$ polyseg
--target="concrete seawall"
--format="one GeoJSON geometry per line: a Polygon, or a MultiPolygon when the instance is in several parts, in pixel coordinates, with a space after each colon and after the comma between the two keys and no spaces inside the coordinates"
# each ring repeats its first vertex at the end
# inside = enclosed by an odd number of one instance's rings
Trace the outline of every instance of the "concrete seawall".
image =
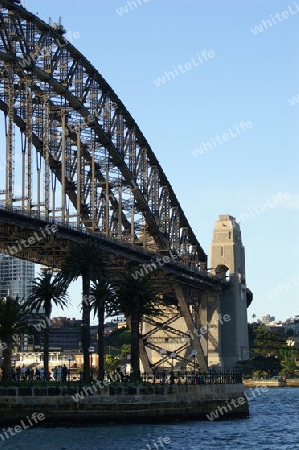
{"type": "Polygon", "coordinates": [[[259,386],[272,387],[299,387],[299,379],[287,379],[283,381],[275,380],[269,379],[271,380],[254,380],[248,379],[250,380],[244,380],[243,382],[245,387],[255,387],[259,386]]]}
{"type": "Polygon", "coordinates": [[[84,424],[114,422],[160,422],[179,419],[184,420],[207,420],[207,414],[218,410],[223,411],[219,416],[220,420],[235,417],[246,417],[249,412],[247,400],[244,396],[244,384],[214,384],[212,385],[162,385],[133,387],[127,386],[109,386],[91,395],[84,395],[84,388],[76,387],[26,387],[0,388],[0,424],[14,424],[35,412],[45,414],[45,419],[41,425],[51,425],[84,424]],[[236,401],[244,397],[241,405],[236,401]],[[82,398],[75,397],[79,392],[82,398]],[[230,403],[234,401],[234,406],[230,403]]]}

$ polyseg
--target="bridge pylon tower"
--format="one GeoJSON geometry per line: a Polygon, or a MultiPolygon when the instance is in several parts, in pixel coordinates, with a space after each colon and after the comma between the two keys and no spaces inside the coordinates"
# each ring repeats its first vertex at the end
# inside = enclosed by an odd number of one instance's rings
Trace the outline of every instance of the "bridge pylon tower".
{"type": "Polygon", "coordinates": [[[215,224],[213,238],[211,246],[211,272],[220,279],[228,281],[229,288],[220,293],[218,302],[209,305],[209,308],[219,317],[218,323],[219,335],[219,363],[225,368],[233,368],[237,361],[245,360],[249,358],[248,328],[247,315],[247,300],[251,293],[246,287],[245,268],[245,251],[242,243],[240,225],[236,222],[235,218],[229,215],[220,215],[215,224]]]}

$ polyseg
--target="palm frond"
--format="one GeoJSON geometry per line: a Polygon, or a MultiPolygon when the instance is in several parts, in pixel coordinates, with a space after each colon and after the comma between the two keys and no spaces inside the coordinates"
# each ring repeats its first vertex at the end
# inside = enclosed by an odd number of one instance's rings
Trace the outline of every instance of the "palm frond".
{"type": "Polygon", "coordinates": [[[116,294],[117,296],[114,286],[106,279],[101,277],[97,280],[93,282],[90,291],[90,301],[91,307],[94,311],[94,316],[98,313],[100,309],[104,308],[108,314],[111,308],[110,305],[115,303],[116,294]]]}
{"type": "Polygon", "coordinates": [[[85,240],[71,244],[68,250],[68,253],[64,260],[60,276],[64,280],[69,283],[85,273],[88,272],[92,280],[96,280],[100,276],[104,276],[107,272],[107,268],[105,262],[105,256],[100,246],[100,245],[89,239],[85,239],[85,240]]]}
{"type": "Polygon", "coordinates": [[[127,317],[131,315],[132,311],[137,306],[140,312],[140,316],[145,315],[162,315],[161,305],[162,306],[161,298],[159,296],[159,290],[150,277],[146,276],[136,279],[130,275],[124,275],[116,288],[116,297],[113,305],[114,307],[114,315],[121,313],[124,313],[127,317]]]}
{"type": "Polygon", "coordinates": [[[32,311],[39,311],[40,309],[44,309],[48,304],[48,308],[51,309],[52,303],[62,308],[67,307],[69,303],[69,299],[68,295],[66,291],[67,287],[66,283],[62,280],[58,273],[54,277],[52,271],[47,270],[39,274],[39,275],[32,283],[31,287],[31,291],[25,303],[27,308],[32,311]]]}
{"type": "Polygon", "coordinates": [[[18,297],[15,299],[11,297],[7,297],[0,301],[0,338],[5,340],[5,336],[10,335],[16,336],[14,335],[25,333],[29,333],[33,331],[31,324],[29,323],[30,317],[30,312],[25,304],[21,304],[18,297]]]}

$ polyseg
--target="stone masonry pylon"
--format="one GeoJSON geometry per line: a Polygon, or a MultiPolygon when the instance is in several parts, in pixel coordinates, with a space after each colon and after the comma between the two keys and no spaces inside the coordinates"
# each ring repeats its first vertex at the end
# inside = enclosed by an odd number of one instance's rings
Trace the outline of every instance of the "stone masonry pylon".
{"type": "MultiPolygon", "coordinates": [[[[222,291],[219,297],[218,310],[218,323],[220,344],[219,347],[220,353],[219,360],[223,369],[232,369],[237,361],[249,359],[248,327],[247,320],[247,293],[245,277],[245,252],[242,243],[240,226],[231,215],[220,215],[218,220],[215,224],[213,238],[211,246],[211,255],[210,259],[211,273],[227,281],[227,288],[222,291]]],[[[215,303],[210,306],[215,309],[215,303]]]]}

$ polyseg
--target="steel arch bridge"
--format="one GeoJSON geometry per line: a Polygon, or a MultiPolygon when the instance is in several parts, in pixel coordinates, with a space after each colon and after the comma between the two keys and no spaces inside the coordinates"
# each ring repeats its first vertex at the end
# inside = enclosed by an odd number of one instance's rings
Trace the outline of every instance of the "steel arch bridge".
{"type": "MultiPolygon", "coordinates": [[[[204,369],[208,365],[198,338],[190,342],[188,331],[199,325],[196,321],[198,314],[194,306],[202,292],[220,292],[224,283],[207,275],[206,267],[207,257],[196,237],[159,162],[135,121],[108,83],[84,56],[64,38],[65,31],[61,24],[47,24],[21,6],[7,0],[0,0],[0,108],[4,114],[4,129],[5,143],[2,147],[0,179],[0,226],[2,251],[19,237],[28,238],[33,230],[40,230],[47,223],[57,223],[58,232],[28,250],[21,248],[16,256],[49,265],[49,254],[58,267],[69,241],[81,239],[86,234],[101,242],[113,255],[121,256],[122,262],[115,261],[116,266],[130,260],[149,264],[156,255],[170,255],[171,263],[160,268],[156,273],[171,277],[174,292],[179,306],[169,306],[167,323],[163,325],[170,337],[180,337],[181,342],[172,348],[182,362],[187,359],[186,352],[190,346],[197,351],[197,360],[204,369]],[[186,326],[183,331],[172,324],[182,317],[186,326]]],[[[150,338],[162,327],[162,323],[148,317],[149,328],[141,341],[144,368],[149,369],[153,367],[144,348],[148,347],[157,353],[161,347],[150,338]]],[[[165,362],[163,355],[157,364],[165,362]]],[[[213,343],[217,351],[217,341],[213,343]]]]}

